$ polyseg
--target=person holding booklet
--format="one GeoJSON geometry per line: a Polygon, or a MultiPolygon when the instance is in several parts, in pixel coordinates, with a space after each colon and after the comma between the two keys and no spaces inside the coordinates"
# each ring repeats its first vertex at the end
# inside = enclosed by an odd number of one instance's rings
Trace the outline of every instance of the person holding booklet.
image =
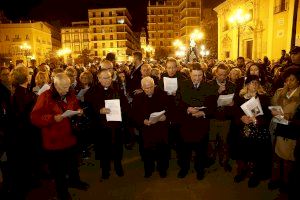
{"type": "Polygon", "coordinates": [[[43,147],[45,151],[50,173],[54,176],[56,187],[57,195],[59,199],[67,199],[71,196],[68,192],[68,187],[73,187],[85,190],[88,188],[88,184],[81,181],[79,175],[77,155],[78,157],[77,141],[76,136],[72,134],[71,119],[62,115],[66,110],[79,111],[79,116],[84,112],[79,108],[79,104],[74,92],[69,91],[70,85],[70,78],[64,73],[59,73],[54,78],[54,84],[52,84],[50,89],[44,92],[39,96],[35,105],[31,113],[31,120],[33,124],[41,129],[42,135],[43,147]],[[69,177],[67,180],[67,174],[69,177]]]}
{"type": "Polygon", "coordinates": [[[147,178],[151,177],[153,172],[158,169],[160,177],[164,179],[167,175],[167,171],[169,166],[170,149],[168,143],[168,120],[169,116],[168,111],[169,111],[168,106],[167,97],[166,93],[162,91],[157,87],[155,87],[154,80],[150,77],[146,77],[141,80],[141,85],[143,92],[134,96],[132,110],[133,111],[132,115],[134,122],[136,126],[139,130],[142,138],[142,144],[143,151],[140,151],[142,155],[142,159],[144,163],[144,177],[147,178]],[[157,162],[157,166],[155,168],[155,162],[157,162]]]}
{"type": "MultiPolygon", "coordinates": [[[[112,159],[114,162],[114,169],[118,177],[124,176],[124,173],[121,161],[123,156],[123,135],[121,123],[121,120],[110,120],[110,117],[114,117],[114,112],[113,107],[109,108],[109,102],[106,100],[119,100],[118,110],[122,109],[122,112],[127,109],[127,102],[126,98],[120,90],[117,84],[113,84],[111,71],[105,69],[98,72],[98,79],[99,83],[90,90],[88,90],[84,97],[88,107],[88,111],[90,115],[92,121],[95,138],[95,152],[96,160],[100,160],[100,166],[102,170],[102,179],[108,179],[110,175],[110,171],[111,167],[110,164],[112,159]]],[[[107,63],[108,61],[104,61],[107,63]]]]}
{"type": "Polygon", "coordinates": [[[270,134],[268,130],[271,117],[270,111],[268,109],[269,103],[269,99],[266,95],[266,93],[260,84],[259,77],[255,75],[249,75],[245,82],[245,86],[240,90],[239,95],[236,95],[234,99],[235,106],[234,104],[233,110],[235,131],[233,134],[234,140],[234,153],[233,158],[236,159],[237,165],[237,174],[234,178],[234,181],[238,183],[244,180],[248,174],[250,175],[248,183],[248,188],[256,187],[260,182],[260,180],[269,178],[271,170],[271,159],[272,151],[270,134]],[[249,104],[250,101],[253,101],[254,109],[249,107],[250,110],[243,109],[245,104],[249,104]],[[261,110],[264,112],[258,112],[262,115],[257,115],[257,110],[261,110]]]}
{"type": "Polygon", "coordinates": [[[169,122],[170,120],[169,129],[169,142],[171,146],[175,148],[178,142],[179,137],[180,123],[180,118],[179,120],[180,113],[177,108],[179,102],[178,101],[179,91],[182,83],[185,79],[182,74],[178,71],[178,67],[176,59],[172,58],[168,58],[166,62],[166,73],[163,73],[158,85],[160,89],[166,92],[168,101],[169,109],[170,107],[169,114],[169,122]],[[170,85],[168,85],[168,80],[173,80],[174,84],[170,85]]]}
{"type": "Polygon", "coordinates": [[[190,163],[193,150],[196,155],[194,161],[194,167],[197,173],[196,177],[198,180],[202,180],[205,174],[204,170],[207,159],[208,136],[209,132],[209,119],[216,110],[216,101],[211,98],[213,94],[210,90],[208,86],[204,81],[204,72],[199,63],[192,63],[190,73],[190,79],[185,81],[182,85],[180,92],[180,101],[179,105],[180,113],[180,121],[181,125],[180,134],[180,139],[178,143],[178,147],[177,151],[178,157],[178,162],[180,169],[177,175],[178,178],[182,178],[186,177],[190,168],[190,163]]]}
{"type": "Polygon", "coordinates": [[[219,160],[219,164],[223,167],[225,171],[231,171],[232,168],[229,164],[229,155],[228,136],[230,129],[231,120],[229,119],[228,115],[234,103],[233,98],[235,90],[235,86],[232,82],[228,80],[229,68],[224,64],[222,63],[217,66],[215,73],[215,79],[208,82],[210,89],[214,94],[216,103],[218,104],[217,112],[215,114],[214,119],[211,119],[210,124],[210,142],[211,154],[213,154],[208,156],[215,161],[216,157],[216,154],[218,154],[219,160]]]}
{"type": "MultiPolygon", "coordinates": [[[[283,116],[288,123],[284,124],[277,123],[275,131],[274,152],[273,158],[272,177],[269,183],[269,189],[278,189],[276,188],[287,189],[288,176],[294,164],[294,156],[285,157],[277,151],[283,139],[290,142],[295,144],[296,140],[299,136],[299,130],[289,122],[294,118],[297,108],[300,104],[300,70],[291,68],[284,71],[283,76],[284,83],[284,87],[277,90],[272,100],[272,106],[281,106],[283,113],[272,108],[272,114],[274,117],[279,115],[283,116]],[[282,168],[283,170],[279,169],[282,168]]],[[[294,148],[285,148],[291,150],[294,148]]],[[[287,154],[293,155],[291,151],[290,153],[287,154]]]]}

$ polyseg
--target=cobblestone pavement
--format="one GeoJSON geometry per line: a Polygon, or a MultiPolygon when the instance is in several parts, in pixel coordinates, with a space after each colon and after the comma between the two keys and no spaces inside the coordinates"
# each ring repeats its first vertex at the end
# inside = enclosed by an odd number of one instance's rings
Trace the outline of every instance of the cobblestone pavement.
{"type": "MultiPolygon", "coordinates": [[[[129,151],[125,151],[123,160],[125,175],[124,177],[119,177],[115,175],[114,171],[111,172],[111,177],[107,180],[100,180],[100,173],[98,161],[91,160],[81,167],[81,176],[82,180],[88,182],[91,186],[88,191],[81,191],[74,189],[69,189],[74,200],[160,200],[236,200],[286,200],[285,196],[279,194],[279,190],[269,191],[267,188],[268,181],[262,181],[257,188],[249,189],[247,186],[247,180],[238,184],[233,182],[233,178],[235,174],[235,165],[232,172],[226,172],[217,163],[207,169],[205,177],[202,181],[197,181],[195,170],[191,170],[186,178],[182,179],[177,178],[178,167],[176,163],[176,158],[175,153],[173,153],[167,178],[161,179],[157,173],[154,173],[153,176],[147,179],[144,178],[143,165],[136,149],[129,151]]],[[[28,200],[42,200],[54,199],[55,193],[53,182],[44,182],[43,187],[32,191],[29,195],[28,200]]]]}

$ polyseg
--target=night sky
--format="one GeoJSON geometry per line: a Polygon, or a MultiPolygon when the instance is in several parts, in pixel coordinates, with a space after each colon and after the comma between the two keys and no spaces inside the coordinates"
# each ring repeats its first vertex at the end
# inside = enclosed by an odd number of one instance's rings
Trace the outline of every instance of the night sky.
{"type": "MultiPolygon", "coordinates": [[[[15,21],[22,20],[33,20],[37,21],[40,20],[47,21],[55,25],[60,26],[69,26],[72,21],[79,21],[88,20],[87,14],[87,10],[93,8],[118,7],[127,7],[129,10],[133,18],[133,29],[138,32],[142,27],[146,27],[147,13],[147,6],[148,0],[0,0],[0,10],[4,10],[4,13],[8,19],[15,21]]],[[[223,0],[205,0],[207,6],[214,6],[223,0]]]]}

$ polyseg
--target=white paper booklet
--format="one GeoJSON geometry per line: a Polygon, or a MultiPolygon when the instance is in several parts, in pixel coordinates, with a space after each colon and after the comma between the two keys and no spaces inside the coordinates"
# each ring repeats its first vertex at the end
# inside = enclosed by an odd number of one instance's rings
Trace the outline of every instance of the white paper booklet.
{"type": "Polygon", "coordinates": [[[77,115],[81,112],[80,111],[66,110],[62,115],[62,117],[66,118],[67,117],[71,117],[75,115],[77,115]]]}
{"type": "Polygon", "coordinates": [[[284,115],[284,114],[283,110],[281,106],[269,106],[268,109],[270,110],[274,110],[282,114],[279,115],[284,115]]]}
{"type": "Polygon", "coordinates": [[[274,110],[280,113],[280,114],[273,117],[272,120],[273,122],[285,125],[288,125],[288,119],[287,121],[284,117],[284,113],[283,110],[281,106],[271,106],[267,107],[271,110],[274,110]]]}
{"type": "Polygon", "coordinates": [[[105,100],[105,108],[111,109],[110,110],[110,114],[106,114],[106,120],[109,121],[122,121],[121,111],[120,100],[118,99],[112,99],[110,100],[105,100]]]}
{"type": "Polygon", "coordinates": [[[149,121],[153,123],[157,123],[161,117],[165,114],[165,110],[164,110],[160,112],[155,112],[150,114],[149,121]]]}
{"type": "Polygon", "coordinates": [[[46,91],[50,89],[50,85],[46,84],[44,84],[41,89],[37,92],[37,95],[39,95],[46,91]]]}
{"type": "Polygon", "coordinates": [[[232,103],[234,95],[234,92],[233,94],[223,95],[219,95],[219,99],[218,97],[217,103],[218,107],[230,105],[228,104],[232,103]]]}
{"type": "Polygon", "coordinates": [[[252,98],[240,106],[241,108],[247,116],[253,117],[257,116],[262,115],[264,114],[260,103],[259,98],[252,97],[252,98]]]}
{"type": "Polygon", "coordinates": [[[178,85],[177,78],[173,78],[163,77],[164,85],[164,91],[165,91],[169,94],[171,94],[177,91],[178,87],[178,85]]]}

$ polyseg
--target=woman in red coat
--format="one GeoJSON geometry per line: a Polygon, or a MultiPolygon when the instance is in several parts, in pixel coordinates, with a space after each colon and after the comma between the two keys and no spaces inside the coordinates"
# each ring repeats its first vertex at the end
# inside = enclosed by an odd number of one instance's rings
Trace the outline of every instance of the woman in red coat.
{"type": "Polygon", "coordinates": [[[62,115],[66,110],[79,110],[81,114],[82,112],[79,106],[79,103],[74,93],[69,92],[70,84],[70,80],[66,74],[61,73],[54,76],[54,85],[48,90],[43,93],[39,96],[31,114],[32,123],[38,127],[41,128],[42,134],[43,147],[47,154],[49,169],[55,180],[57,193],[60,199],[69,199],[68,188],[68,183],[66,177],[67,173],[69,176],[70,186],[82,189],[87,189],[88,185],[80,181],[78,169],[76,146],[77,142],[76,137],[72,134],[71,121],[69,118],[62,115]]]}

